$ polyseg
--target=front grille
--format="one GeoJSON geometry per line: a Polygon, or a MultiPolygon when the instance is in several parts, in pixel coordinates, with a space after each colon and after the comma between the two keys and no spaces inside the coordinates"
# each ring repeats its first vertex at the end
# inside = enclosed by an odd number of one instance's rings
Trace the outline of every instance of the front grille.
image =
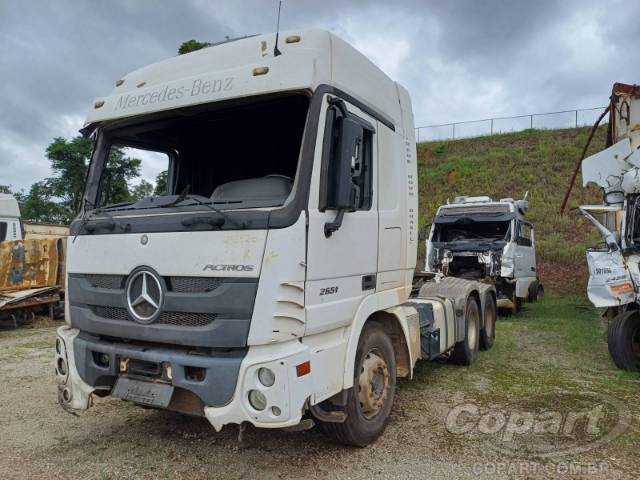
{"type": "Polygon", "coordinates": [[[225,278],[199,277],[169,277],[169,283],[168,287],[171,291],[179,293],[202,293],[214,291],[216,289],[225,282],[225,278]]]}
{"type": "MultiPolygon", "coordinates": [[[[152,324],[161,324],[185,327],[201,327],[209,325],[217,318],[218,314],[208,313],[176,312],[162,311],[159,316],[152,324]]],[[[104,319],[110,320],[129,321],[134,321],[125,308],[119,307],[97,306],[93,308],[94,314],[104,319]]]]}
{"type": "Polygon", "coordinates": [[[104,275],[92,274],[85,277],[90,284],[95,288],[112,289],[121,289],[124,287],[124,283],[125,277],[121,275],[104,275]]]}
{"type": "MultiPolygon", "coordinates": [[[[165,278],[167,282],[167,290],[178,293],[204,293],[211,292],[215,290],[227,281],[239,281],[237,279],[210,277],[169,276],[165,278]]],[[[124,288],[127,276],[117,275],[90,274],[83,277],[94,287],[115,290],[124,288]]]]}

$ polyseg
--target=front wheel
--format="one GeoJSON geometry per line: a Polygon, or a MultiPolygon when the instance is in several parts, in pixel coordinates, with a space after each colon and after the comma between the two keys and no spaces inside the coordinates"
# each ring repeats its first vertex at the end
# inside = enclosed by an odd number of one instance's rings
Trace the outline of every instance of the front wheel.
{"type": "Polygon", "coordinates": [[[633,311],[626,311],[617,315],[613,320],[608,331],[608,348],[611,357],[618,368],[626,370],[640,370],[640,313],[635,310],[633,311]]]}
{"type": "Polygon", "coordinates": [[[328,436],[341,443],[354,446],[364,447],[372,443],[381,435],[385,428],[390,415],[395,393],[396,377],[396,364],[393,346],[390,338],[382,326],[376,323],[367,323],[361,334],[356,354],[354,377],[354,385],[347,393],[347,402],[344,408],[346,416],[344,423],[320,422],[321,428],[328,436]]]}
{"type": "Polygon", "coordinates": [[[465,319],[465,335],[464,339],[456,344],[450,358],[453,363],[464,365],[471,365],[475,359],[479,349],[480,327],[480,316],[478,304],[474,297],[469,297],[467,301],[465,319]]]}

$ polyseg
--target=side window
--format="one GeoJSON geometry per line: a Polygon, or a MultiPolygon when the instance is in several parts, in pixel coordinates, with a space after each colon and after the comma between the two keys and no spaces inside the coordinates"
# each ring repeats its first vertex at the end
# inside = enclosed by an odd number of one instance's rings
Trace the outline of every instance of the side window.
{"type": "Polygon", "coordinates": [[[522,222],[518,222],[518,232],[516,241],[518,245],[531,247],[533,243],[532,238],[532,234],[533,228],[531,224],[526,223],[522,222]]]}
{"type": "Polygon", "coordinates": [[[372,156],[372,138],[373,136],[371,131],[365,130],[362,140],[362,144],[356,144],[352,161],[351,172],[352,170],[352,180],[355,186],[356,194],[355,204],[357,210],[370,210],[372,203],[372,156]]]}
{"type": "Polygon", "coordinates": [[[0,222],[0,241],[4,241],[6,238],[7,233],[7,229],[8,225],[7,222],[0,222]]]}
{"type": "Polygon", "coordinates": [[[101,179],[100,188],[99,206],[103,206],[123,203],[134,202],[143,198],[155,195],[165,195],[167,191],[167,174],[169,163],[169,157],[167,153],[118,145],[113,145],[110,150],[108,160],[101,179]]]}
{"type": "Polygon", "coordinates": [[[341,198],[350,197],[348,210],[368,210],[372,207],[373,189],[373,145],[374,128],[369,122],[347,111],[343,102],[336,99],[334,104],[328,108],[325,129],[325,138],[323,144],[322,177],[319,209],[323,211],[329,209],[337,209],[335,198],[341,198]],[[348,194],[345,189],[349,190],[348,194]]]}

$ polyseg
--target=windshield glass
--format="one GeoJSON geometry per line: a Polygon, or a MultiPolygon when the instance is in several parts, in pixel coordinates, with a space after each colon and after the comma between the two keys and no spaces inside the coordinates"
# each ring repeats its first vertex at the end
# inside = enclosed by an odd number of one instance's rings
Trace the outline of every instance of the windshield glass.
{"type": "Polygon", "coordinates": [[[481,222],[470,220],[465,222],[460,222],[445,224],[436,224],[433,239],[434,242],[441,242],[445,243],[469,240],[503,240],[508,241],[510,233],[510,221],[492,222],[483,221],[481,222]]]}
{"type": "Polygon", "coordinates": [[[105,130],[110,144],[103,154],[108,156],[103,168],[94,170],[89,180],[99,184],[96,206],[102,211],[141,210],[164,208],[187,208],[204,204],[217,211],[221,210],[278,207],[284,205],[292,192],[309,102],[308,96],[297,94],[267,99],[245,99],[242,105],[204,110],[202,106],[174,113],[157,114],[155,118],[105,130]]]}

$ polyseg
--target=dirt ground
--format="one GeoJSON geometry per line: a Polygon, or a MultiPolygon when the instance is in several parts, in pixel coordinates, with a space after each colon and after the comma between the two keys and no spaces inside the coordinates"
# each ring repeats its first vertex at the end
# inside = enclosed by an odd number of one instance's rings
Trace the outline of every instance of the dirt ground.
{"type": "Polygon", "coordinates": [[[11,478],[190,478],[266,478],[447,478],[637,478],[640,443],[640,410],[637,405],[640,375],[618,372],[607,357],[603,326],[594,311],[581,300],[546,298],[517,317],[504,317],[499,320],[496,343],[490,352],[482,352],[473,367],[465,368],[439,362],[420,365],[412,382],[402,381],[398,389],[392,417],[384,434],[375,444],[362,450],[335,445],[316,430],[295,433],[247,428],[240,443],[237,428],[227,427],[217,434],[205,420],[163,411],[146,410],[116,399],[96,399],[93,409],[74,417],[58,407],[52,362],[55,327],[49,326],[0,333],[0,454],[0,479],[11,478]],[[545,400],[545,408],[563,412],[574,407],[569,395],[588,400],[590,391],[618,405],[599,436],[606,441],[598,443],[575,432],[571,438],[551,438],[560,442],[554,454],[542,453],[537,447],[541,437],[530,437],[514,446],[500,442],[502,431],[492,435],[482,432],[454,433],[446,426],[453,408],[461,404],[498,407],[506,413],[525,408],[534,396],[545,400]],[[579,443],[580,449],[564,448],[579,443]]]}

